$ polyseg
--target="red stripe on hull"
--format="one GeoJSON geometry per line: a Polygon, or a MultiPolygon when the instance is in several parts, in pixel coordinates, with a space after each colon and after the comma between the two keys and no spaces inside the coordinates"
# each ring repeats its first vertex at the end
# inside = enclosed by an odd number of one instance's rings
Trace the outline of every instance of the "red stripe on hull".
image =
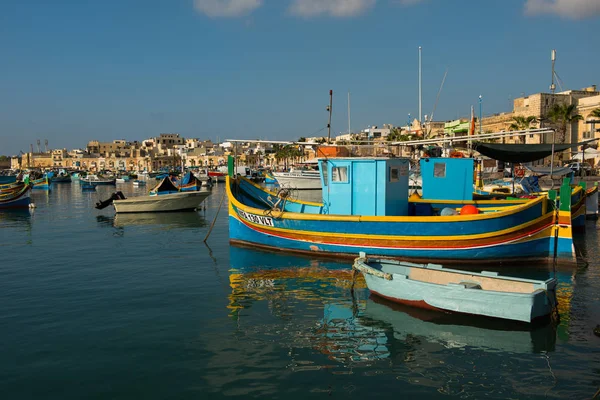
{"type": "Polygon", "coordinates": [[[400,299],[387,296],[383,295],[380,293],[371,290],[371,293],[383,298],[389,301],[414,307],[431,310],[445,312],[445,310],[432,306],[427,303],[423,300],[417,301],[400,299]]]}

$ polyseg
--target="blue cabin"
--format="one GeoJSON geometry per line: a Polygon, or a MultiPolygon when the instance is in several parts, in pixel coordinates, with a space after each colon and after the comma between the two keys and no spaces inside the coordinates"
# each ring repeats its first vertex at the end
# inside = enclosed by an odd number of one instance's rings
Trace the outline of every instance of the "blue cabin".
{"type": "Polygon", "coordinates": [[[474,159],[470,158],[421,158],[420,165],[422,180],[422,198],[433,200],[452,200],[471,201],[473,198],[474,159]]]}
{"type": "Polygon", "coordinates": [[[408,216],[409,166],[409,160],[401,158],[330,158],[319,160],[320,164],[323,203],[329,214],[376,216],[408,216]]]}

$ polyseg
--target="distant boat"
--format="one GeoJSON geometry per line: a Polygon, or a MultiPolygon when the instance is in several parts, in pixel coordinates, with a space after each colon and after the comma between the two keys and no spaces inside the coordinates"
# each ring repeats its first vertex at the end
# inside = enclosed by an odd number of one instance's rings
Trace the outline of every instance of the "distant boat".
{"type": "Polygon", "coordinates": [[[67,174],[60,174],[52,177],[51,182],[54,183],[70,183],[72,180],[71,175],[67,174]]]}
{"type": "Polygon", "coordinates": [[[50,190],[50,177],[49,179],[47,175],[45,175],[41,178],[35,179],[29,182],[33,185],[32,189],[46,190],[50,190]]]}
{"type": "Polygon", "coordinates": [[[115,185],[116,183],[116,178],[102,178],[92,174],[85,177],[80,178],[80,182],[83,183],[92,183],[96,185],[115,185]]]}
{"type": "Polygon", "coordinates": [[[133,185],[136,186],[146,186],[146,181],[142,180],[137,180],[137,179],[133,181],[133,185]]]}
{"type": "Polygon", "coordinates": [[[322,187],[320,175],[319,171],[312,170],[292,169],[288,172],[273,172],[273,176],[281,186],[289,187],[289,188],[301,190],[321,190],[322,187]]]}
{"type": "Polygon", "coordinates": [[[197,209],[204,199],[212,193],[208,191],[191,191],[187,192],[179,191],[177,187],[172,183],[169,177],[165,177],[150,193],[148,196],[138,196],[130,198],[126,198],[120,191],[115,193],[108,199],[95,204],[97,209],[104,209],[112,203],[117,213],[167,212],[193,210],[197,209]]]}
{"type": "Polygon", "coordinates": [[[211,179],[216,181],[219,182],[225,182],[227,175],[227,173],[219,171],[208,171],[208,175],[211,179]]]}
{"type": "Polygon", "coordinates": [[[418,264],[386,259],[369,259],[363,253],[354,261],[353,268],[363,273],[369,290],[374,294],[394,302],[422,308],[505,319],[530,323],[537,319],[549,316],[557,306],[556,294],[557,279],[549,279],[544,281],[500,276],[495,272],[484,271],[479,273],[445,268],[437,264],[418,264]]]}
{"type": "Polygon", "coordinates": [[[30,197],[30,193],[31,185],[22,183],[10,189],[7,189],[0,191],[0,209],[9,209],[28,208],[31,202],[30,197]]]}

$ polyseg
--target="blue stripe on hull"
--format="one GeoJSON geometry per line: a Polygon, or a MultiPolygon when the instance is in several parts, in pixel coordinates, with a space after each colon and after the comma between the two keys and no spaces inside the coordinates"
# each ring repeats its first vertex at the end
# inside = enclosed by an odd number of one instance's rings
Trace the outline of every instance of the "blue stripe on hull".
{"type": "MultiPolygon", "coordinates": [[[[275,248],[296,251],[320,253],[343,253],[356,256],[361,250],[371,255],[417,259],[442,260],[477,260],[484,261],[520,258],[549,258],[553,251],[550,238],[543,238],[526,242],[470,249],[416,249],[394,248],[381,248],[320,244],[277,237],[252,230],[235,218],[229,216],[230,239],[275,248]]],[[[565,239],[559,242],[559,253],[566,258],[572,258],[572,242],[565,239]]]]}

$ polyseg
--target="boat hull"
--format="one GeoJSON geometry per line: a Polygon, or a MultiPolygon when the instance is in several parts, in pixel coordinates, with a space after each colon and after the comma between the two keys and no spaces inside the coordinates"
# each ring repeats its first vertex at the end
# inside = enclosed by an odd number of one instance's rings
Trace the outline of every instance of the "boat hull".
{"type": "Polygon", "coordinates": [[[435,270],[424,268],[388,268],[387,271],[398,271],[386,274],[388,278],[371,274],[369,270],[380,273],[387,270],[372,268],[356,259],[355,267],[362,271],[369,290],[374,294],[394,302],[422,308],[505,319],[530,323],[537,319],[548,316],[556,305],[556,280],[534,281],[515,279],[515,281],[505,280],[493,275],[485,276],[474,273],[454,273],[442,268],[435,270]],[[421,276],[429,281],[413,280],[412,275],[421,276]],[[518,286],[529,287],[530,291],[519,292],[518,286]]]}
{"type": "Polygon", "coordinates": [[[546,197],[542,196],[516,206],[514,210],[487,215],[443,217],[374,217],[355,215],[328,215],[319,203],[299,202],[288,202],[285,207],[295,212],[282,212],[274,209],[276,200],[271,193],[263,198],[258,187],[249,184],[246,192],[244,185],[236,186],[234,197],[231,184],[227,186],[229,198],[229,217],[230,239],[232,243],[270,249],[335,256],[353,257],[361,251],[374,255],[415,260],[471,261],[476,262],[515,259],[548,259],[554,255],[554,237],[557,236],[557,257],[573,260],[575,253],[572,238],[570,213],[561,211],[559,217],[561,223],[557,224],[555,213],[549,207],[546,197]],[[259,205],[269,204],[270,197],[273,209],[259,209],[259,205]],[[309,209],[315,213],[305,213],[309,209]]]}
{"type": "Polygon", "coordinates": [[[0,209],[24,209],[29,208],[31,203],[30,194],[30,186],[25,186],[20,190],[16,192],[12,193],[5,193],[0,196],[0,209]]]}
{"type": "Polygon", "coordinates": [[[117,213],[159,212],[181,211],[188,210],[195,210],[211,192],[197,192],[182,192],[169,194],[150,196],[142,196],[134,197],[123,200],[114,200],[113,204],[117,213]]]}

